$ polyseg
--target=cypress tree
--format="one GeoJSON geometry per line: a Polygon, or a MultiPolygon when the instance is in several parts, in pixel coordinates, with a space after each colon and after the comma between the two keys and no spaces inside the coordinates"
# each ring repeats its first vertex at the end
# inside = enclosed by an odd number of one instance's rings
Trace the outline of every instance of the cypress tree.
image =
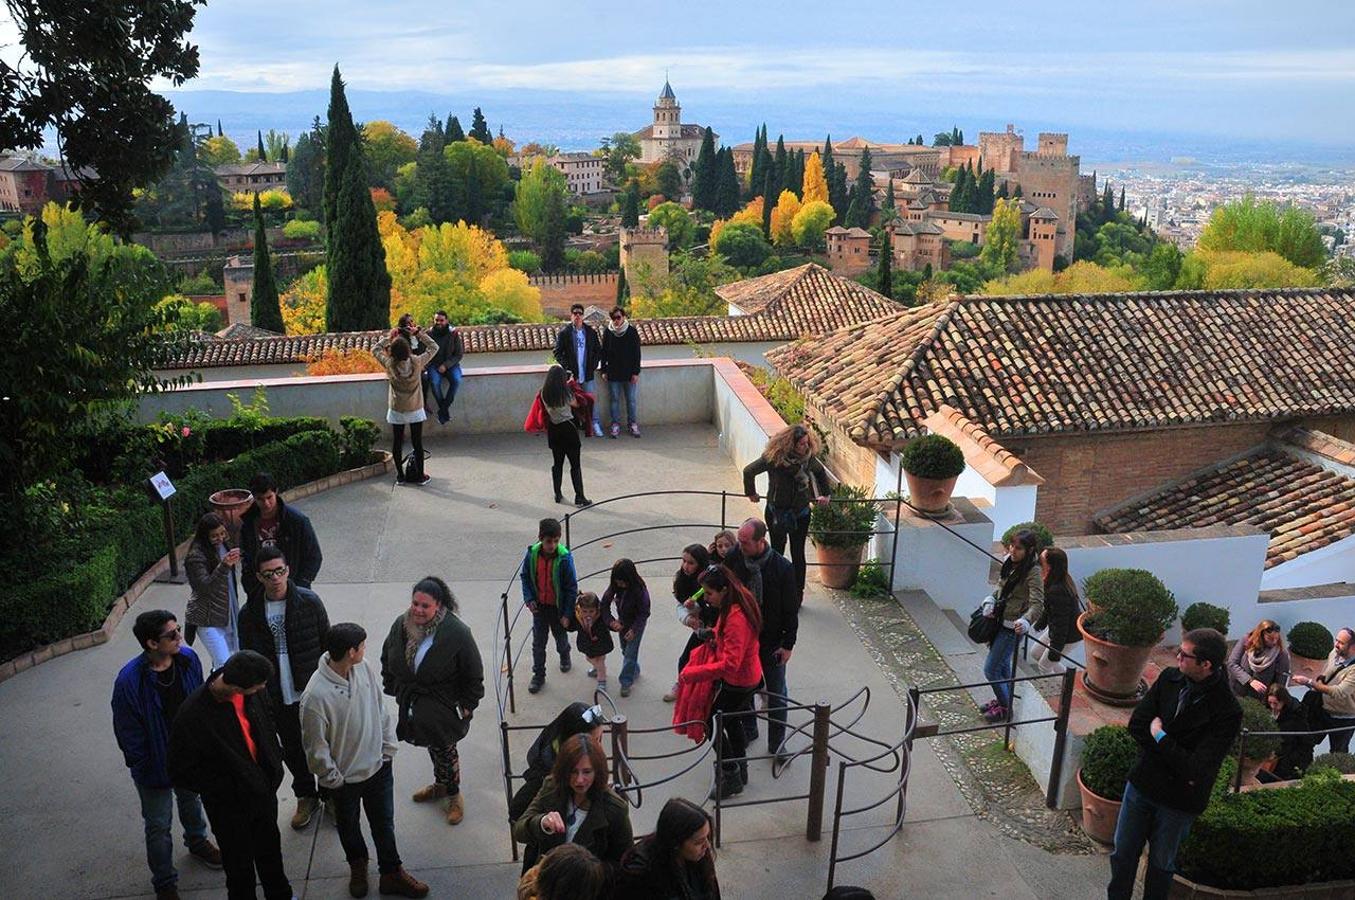
{"type": "Polygon", "coordinates": [[[995,178],[995,173],[991,169],[983,172],[979,179],[975,193],[974,211],[980,214],[991,215],[995,205],[995,192],[994,188],[995,178]]]}
{"type": "Polygon", "coordinates": [[[748,192],[746,196],[750,200],[757,195],[763,180],[764,162],[763,154],[766,152],[765,123],[756,130],[753,152],[749,170],[748,192]]]}
{"type": "Polygon", "coordinates": [[[740,204],[740,183],[734,166],[732,149],[723,147],[718,155],[718,178],[716,202],[718,215],[723,218],[728,218],[738,211],[740,204]]]}
{"type": "Polygon", "coordinates": [[[389,326],[391,280],[385,264],[385,252],[378,233],[375,210],[365,178],[366,167],[361,152],[352,152],[348,158],[337,198],[336,215],[330,226],[330,239],[327,249],[328,294],[326,312],[326,328],[330,331],[380,330],[389,326]]]}
{"type": "MultiPolygon", "coordinates": [[[[896,209],[893,181],[891,176],[888,181],[888,185],[881,206],[882,220],[886,218],[886,213],[893,213],[896,209]]],[[[893,216],[888,216],[888,218],[893,218],[893,216]]]]}
{"type": "Polygon", "coordinates": [[[883,232],[877,276],[877,291],[884,296],[892,299],[893,295],[892,288],[892,246],[890,229],[886,228],[883,232]]]}
{"type": "Polygon", "coordinates": [[[327,113],[328,121],[325,136],[324,219],[328,226],[335,221],[339,192],[345,178],[349,158],[356,153],[357,137],[339,70],[336,64],[332,75],[330,104],[327,113]]]}
{"type": "Polygon", "coordinates": [[[631,179],[623,196],[621,211],[621,226],[629,228],[637,227],[639,223],[640,193],[638,184],[635,179],[631,179]]]}
{"type": "Polygon", "coordinates": [[[566,202],[560,191],[550,190],[546,192],[542,232],[539,237],[543,271],[550,272],[558,271],[563,267],[565,243],[567,238],[565,219],[567,215],[566,202]]]}
{"type": "Polygon", "coordinates": [[[220,119],[218,117],[217,128],[217,136],[220,137],[224,136],[224,133],[222,129],[222,124],[220,119]]]}
{"type": "Polygon", "coordinates": [[[1115,199],[1113,189],[1110,183],[1107,181],[1101,201],[1101,217],[1103,222],[1109,222],[1114,218],[1115,208],[1115,199]]]}
{"type": "Polygon", "coordinates": [[[963,144],[961,133],[958,128],[959,127],[953,125],[951,136],[951,146],[957,146],[963,144]]]}
{"type": "Polygon", "coordinates": [[[863,150],[860,159],[860,167],[853,190],[853,202],[858,205],[860,220],[856,227],[866,227],[875,208],[873,193],[874,189],[870,171],[873,161],[868,148],[863,150]]]}
{"type": "Polygon", "coordinates": [[[771,198],[779,197],[781,188],[786,182],[787,167],[789,163],[783,139],[783,135],[779,135],[772,166],[773,180],[773,185],[776,189],[771,198]]]}
{"type": "Polygon", "coordinates": [[[970,193],[969,188],[969,180],[970,176],[967,167],[960,167],[949,200],[949,210],[956,212],[970,212],[968,206],[970,193]]]}
{"type": "Polygon", "coordinates": [[[622,306],[629,295],[629,289],[626,278],[625,270],[623,266],[618,272],[617,285],[615,299],[615,305],[622,306]]]}
{"type": "Polygon", "coordinates": [[[955,143],[956,146],[964,145],[965,141],[964,134],[963,130],[959,130],[957,139],[955,143]]]}
{"type": "Polygon", "coordinates": [[[771,216],[778,195],[773,193],[775,186],[774,180],[775,176],[774,167],[767,167],[764,177],[763,190],[763,207],[762,224],[764,236],[767,240],[771,241],[771,216]]]}
{"type": "Polygon", "coordinates": [[[915,143],[918,146],[924,146],[924,140],[923,135],[920,133],[916,136],[915,143]]]}
{"type": "Polygon", "coordinates": [[[253,283],[250,312],[252,325],[281,334],[286,331],[281,314],[279,296],[272,268],[258,193],[254,192],[253,209],[255,224],[254,247],[253,283]]]}
{"type": "Polygon", "coordinates": [[[1002,184],[998,189],[995,195],[995,199],[1009,199],[1008,182],[1004,180],[1002,184]]]}
{"type": "Polygon", "coordinates": [[[267,161],[265,146],[262,137],[261,130],[256,132],[257,136],[257,149],[259,161],[267,161]]]}
{"type": "Polygon", "coordinates": [[[1122,186],[1119,196],[1118,211],[1125,211],[1125,188],[1122,186]]]}
{"type": "Polygon", "coordinates": [[[693,169],[693,177],[691,187],[693,208],[714,211],[718,188],[719,174],[712,130],[708,126],[704,130],[701,144],[693,169]]]}
{"type": "Polygon", "coordinates": [[[492,144],[493,138],[480,107],[475,107],[473,111],[473,117],[472,126],[467,136],[473,138],[483,144],[487,145],[492,144]]]}
{"type": "Polygon", "coordinates": [[[1022,187],[1018,184],[1012,194],[1012,199],[1019,199],[1023,197],[1023,191],[1022,187]]]}
{"type": "Polygon", "coordinates": [[[842,222],[845,218],[848,201],[848,192],[845,167],[834,159],[832,150],[831,137],[827,135],[822,153],[822,161],[826,180],[828,185],[829,201],[835,212],[835,222],[842,222]]]}
{"type": "Polygon", "coordinates": [[[797,197],[802,199],[805,162],[805,151],[801,148],[795,152],[791,158],[792,162],[787,178],[785,188],[791,190],[797,197]]]}
{"type": "Polygon", "coordinates": [[[856,188],[853,186],[851,198],[846,215],[844,218],[844,226],[848,228],[857,227],[864,227],[862,216],[861,207],[858,201],[856,188]]]}
{"type": "Polygon", "coordinates": [[[439,224],[452,220],[455,210],[451,170],[443,152],[444,146],[442,127],[436,116],[430,115],[426,128],[421,137],[416,163],[413,202],[415,208],[422,207],[428,210],[432,223],[439,224]]]}
{"type": "Polygon", "coordinates": [[[463,141],[467,138],[458,119],[455,115],[449,114],[446,127],[444,134],[444,142],[448,144],[463,141]]]}
{"type": "Polygon", "coordinates": [[[285,164],[289,162],[290,149],[289,146],[289,137],[285,139],[280,152],[279,160],[285,164]]]}

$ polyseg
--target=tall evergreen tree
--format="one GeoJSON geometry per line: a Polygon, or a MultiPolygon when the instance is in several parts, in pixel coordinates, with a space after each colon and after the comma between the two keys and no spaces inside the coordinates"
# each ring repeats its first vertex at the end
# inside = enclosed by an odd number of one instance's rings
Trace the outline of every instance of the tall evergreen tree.
{"type": "Polygon", "coordinates": [[[472,127],[468,133],[468,137],[473,138],[482,143],[487,145],[492,144],[493,138],[480,107],[475,107],[473,111],[473,116],[472,127]]]}
{"type": "Polygon", "coordinates": [[[954,145],[959,146],[964,145],[965,141],[964,134],[963,130],[958,130],[958,138],[954,145]]]}
{"type": "Polygon", "coordinates": [[[951,146],[958,146],[963,144],[962,135],[957,126],[953,126],[951,134],[951,146]]]}
{"type": "Polygon", "coordinates": [[[995,199],[1008,199],[1009,195],[1008,182],[1004,180],[998,189],[995,195],[995,199]]]}
{"type": "Polygon", "coordinates": [[[442,129],[436,116],[431,115],[420,140],[414,179],[414,192],[412,201],[415,208],[427,208],[432,223],[437,224],[454,220],[456,213],[455,198],[452,171],[444,153],[444,142],[442,129]]]}
{"type": "Polygon", "coordinates": [[[693,208],[714,211],[719,183],[719,171],[717,167],[717,158],[712,129],[706,126],[694,166],[691,188],[693,208]]]}
{"type": "Polygon", "coordinates": [[[891,231],[886,227],[882,233],[880,255],[878,265],[876,290],[884,296],[892,299],[893,295],[892,286],[892,252],[891,231]]]}
{"type": "Polygon", "coordinates": [[[955,182],[949,198],[949,210],[955,212],[969,212],[970,195],[969,184],[970,175],[967,166],[963,166],[958,169],[955,182]]]}
{"type": "Polygon", "coordinates": [[[325,130],[324,220],[327,224],[333,222],[337,213],[338,196],[345,178],[349,159],[357,153],[358,137],[347,101],[340,72],[336,64],[333,71],[331,83],[331,94],[325,130]]]}
{"type": "Polygon", "coordinates": [[[771,215],[778,195],[774,193],[775,185],[775,175],[774,166],[768,166],[765,171],[762,191],[763,205],[762,225],[764,238],[771,241],[771,215]]]}
{"type": "Polygon", "coordinates": [[[289,162],[290,150],[290,138],[285,139],[280,152],[279,161],[285,164],[289,162]]]}
{"type": "Polygon", "coordinates": [[[564,266],[564,253],[567,236],[566,223],[567,205],[562,192],[553,190],[546,192],[541,231],[538,237],[543,270],[547,272],[559,271],[564,266]]]}
{"type": "Polygon", "coordinates": [[[734,164],[732,148],[722,148],[717,156],[718,181],[716,199],[716,214],[722,218],[728,218],[738,211],[740,204],[740,184],[734,164]]]}
{"type": "Polygon", "coordinates": [[[918,133],[915,139],[915,144],[918,146],[924,146],[924,138],[922,133],[918,133]]]}
{"type": "Polygon", "coordinates": [[[260,162],[267,161],[267,156],[262,136],[261,130],[256,132],[257,136],[257,148],[258,158],[260,162]]]}
{"type": "Polygon", "coordinates": [[[995,192],[995,172],[990,169],[980,175],[975,191],[974,212],[986,215],[990,215],[993,211],[996,197],[995,192]]]}
{"type": "Polygon", "coordinates": [[[1114,219],[1115,209],[1115,198],[1112,186],[1107,181],[1101,200],[1101,218],[1103,222],[1108,222],[1114,219]]]}
{"type": "Polygon", "coordinates": [[[757,196],[762,184],[764,168],[764,156],[766,149],[765,123],[756,130],[753,152],[749,170],[749,186],[747,195],[748,199],[757,196]]]}
{"type": "Polygon", "coordinates": [[[455,115],[449,114],[444,134],[444,142],[447,144],[463,141],[467,138],[458,119],[455,115]]]}
{"type": "Polygon", "coordinates": [[[325,193],[325,162],[326,130],[317,115],[309,132],[300,135],[294,157],[289,162],[286,175],[286,185],[295,205],[312,213],[323,224],[326,220],[325,193]]]}
{"type": "Polygon", "coordinates": [[[790,170],[787,175],[785,189],[791,190],[798,198],[802,196],[805,165],[805,156],[803,148],[796,151],[791,158],[790,170]]]}
{"type": "Polygon", "coordinates": [[[621,211],[621,226],[629,228],[637,227],[639,223],[640,195],[639,185],[635,179],[631,179],[622,198],[621,211]]]}
{"type": "Polygon", "coordinates": [[[876,207],[874,199],[874,187],[870,172],[873,162],[869,149],[865,148],[862,152],[859,163],[860,167],[853,190],[853,201],[858,204],[860,221],[856,227],[866,227],[876,207]]]}
{"type": "Polygon", "coordinates": [[[1118,211],[1125,211],[1125,202],[1126,198],[1125,193],[1125,189],[1122,185],[1119,196],[1118,211]]]}
{"type": "Polygon", "coordinates": [[[845,166],[834,159],[832,151],[831,136],[825,138],[823,162],[825,177],[828,183],[829,201],[836,213],[836,222],[844,222],[849,202],[849,192],[847,175],[845,166]]]}
{"type": "Polygon", "coordinates": [[[887,188],[880,206],[881,216],[881,221],[886,222],[897,217],[896,204],[893,181],[891,176],[888,181],[887,188]]]}
{"type": "Polygon", "coordinates": [[[863,217],[861,205],[858,201],[856,186],[853,186],[847,212],[844,218],[844,226],[848,228],[859,227],[865,227],[866,221],[863,217]]]}
{"type": "Polygon", "coordinates": [[[629,295],[629,290],[624,267],[621,267],[618,273],[615,300],[615,305],[620,306],[624,306],[624,302],[629,295]]]}
{"type": "Polygon", "coordinates": [[[279,295],[272,267],[258,193],[254,192],[253,209],[255,227],[254,240],[253,283],[250,309],[252,325],[280,334],[286,332],[280,309],[279,295]]]}
{"type": "Polygon", "coordinates": [[[775,205],[774,198],[779,197],[782,188],[786,182],[787,167],[789,163],[784,142],[783,135],[779,135],[774,156],[772,169],[773,177],[773,185],[776,190],[768,199],[775,205]]]}
{"type": "Polygon", "coordinates": [[[220,118],[218,118],[217,127],[217,136],[220,137],[224,136],[224,133],[222,129],[222,124],[220,118]]]}

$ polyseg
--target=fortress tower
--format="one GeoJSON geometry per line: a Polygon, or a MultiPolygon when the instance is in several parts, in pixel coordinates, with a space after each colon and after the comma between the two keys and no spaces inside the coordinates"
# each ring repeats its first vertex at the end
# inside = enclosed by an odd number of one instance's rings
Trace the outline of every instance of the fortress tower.
{"type": "Polygon", "coordinates": [[[642,263],[646,274],[651,278],[665,278],[669,273],[669,262],[667,248],[667,233],[664,227],[651,228],[621,228],[619,234],[619,261],[629,285],[634,292],[640,273],[637,269],[637,263],[642,263]]]}

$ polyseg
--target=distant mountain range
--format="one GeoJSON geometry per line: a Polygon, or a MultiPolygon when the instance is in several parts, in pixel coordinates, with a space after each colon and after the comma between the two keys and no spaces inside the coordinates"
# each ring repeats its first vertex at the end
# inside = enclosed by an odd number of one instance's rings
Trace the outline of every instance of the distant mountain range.
{"type": "MultiPolygon", "coordinates": [[[[766,121],[771,135],[784,133],[788,139],[822,139],[827,132],[842,140],[857,134],[873,140],[903,142],[921,132],[929,143],[934,133],[958,124],[972,142],[980,130],[1001,130],[1009,120],[1028,136],[1028,146],[1040,130],[1069,132],[1071,151],[1080,155],[1084,172],[1108,163],[1166,162],[1175,157],[1189,157],[1205,165],[1296,163],[1336,166],[1355,165],[1355,147],[1314,142],[1248,140],[1200,135],[1123,131],[1067,122],[1034,120],[1000,112],[981,120],[969,114],[954,119],[930,109],[913,114],[901,109],[882,110],[844,97],[711,95],[685,98],[678,88],[684,121],[710,125],[728,145],[752,140],[756,126],[766,121]]],[[[481,106],[493,132],[501,127],[514,141],[552,143],[565,150],[592,150],[604,137],[618,131],[635,131],[650,123],[653,98],[635,93],[522,91],[482,91],[474,94],[409,91],[389,92],[348,89],[347,96],[356,120],[387,119],[417,138],[431,112],[444,121],[454,113],[468,130],[473,106],[481,106]]],[[[296,135],[308,129],[315,116],[325,117],[329,91],[315,90],[278,93],[209,91],[168,91],[164,92],[194,122],[221,123],[225,132],[243,146],[252,145],[255,131],[274,129],[296,135]]]]}

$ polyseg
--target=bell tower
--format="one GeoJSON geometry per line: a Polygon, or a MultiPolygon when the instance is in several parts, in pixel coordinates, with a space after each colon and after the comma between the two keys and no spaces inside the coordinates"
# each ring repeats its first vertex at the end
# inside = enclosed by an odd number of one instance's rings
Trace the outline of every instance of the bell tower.
{"type": "Polygon", "coordinates": [[[680,106],[667,78],[662,90],[653,108],[654,117],[652,135],[657,140],[681,138],[680,106]]]}

